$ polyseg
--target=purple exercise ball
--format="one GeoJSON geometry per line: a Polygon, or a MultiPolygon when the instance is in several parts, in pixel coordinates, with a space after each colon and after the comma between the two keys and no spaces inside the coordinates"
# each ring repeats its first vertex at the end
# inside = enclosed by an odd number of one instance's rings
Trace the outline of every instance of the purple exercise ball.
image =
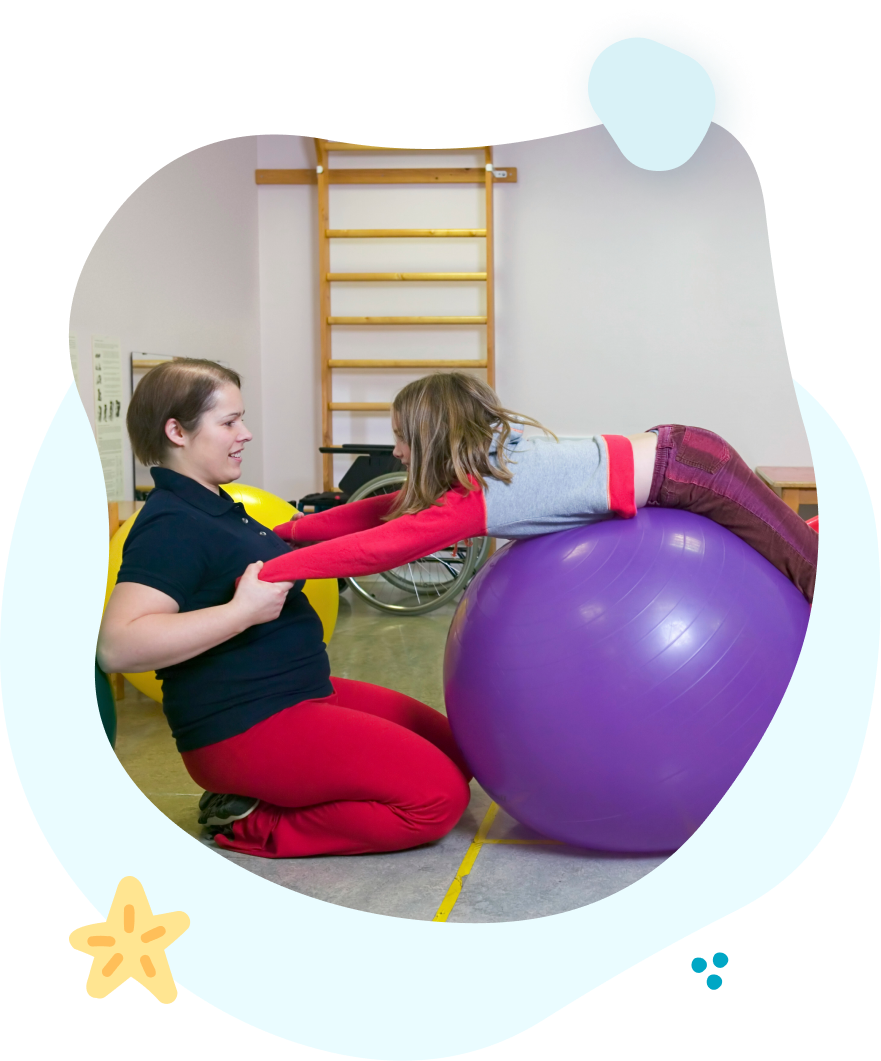
{"type": "Polygon", "coordinates": [[[808,623],[809,604],[792,583],[749,545],[709,519],[682,510],[651,508],[626,521],[611,520],[509,544],[493,556],[464,594],[452,623],[445,655],[445,698],[454,735],[479,784],[515,819],[548,837],[581,847],[620,852],[663,852],[677,849],[703,822],[743,768],[769,724],[793,674],[808,623]]]}

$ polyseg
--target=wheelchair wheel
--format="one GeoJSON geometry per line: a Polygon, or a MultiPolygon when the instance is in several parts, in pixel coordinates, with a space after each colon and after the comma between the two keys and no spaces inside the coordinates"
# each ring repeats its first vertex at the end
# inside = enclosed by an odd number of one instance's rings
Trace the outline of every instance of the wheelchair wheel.
{"type": "MultiPolygon", "coordinates": [[[[351,577],[346,580],[353,591],[376,609],[397,614],[420,615],[432,611],[451,600],[463,590],[485,557],[489,546],[488,539],[481,537],[465,539],[405,565],[374,575],[351,577]]],[[[393,492],[399,489],[406,479],[406,472],[400,471],[381,475],[362,486],[351,495],[349,502],[393,492]]]]}

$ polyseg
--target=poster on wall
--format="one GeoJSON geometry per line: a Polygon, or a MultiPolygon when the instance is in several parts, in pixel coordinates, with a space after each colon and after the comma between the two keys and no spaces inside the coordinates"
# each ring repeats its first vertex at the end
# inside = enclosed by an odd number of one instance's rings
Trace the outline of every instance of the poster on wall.
{"type": "Polygon", "coordinates": [[[123,438],[124,400],[122,382],[122,365],[119,341],[115,339],[92,337],[92,343],[96,438],[104,476],[107,501],[123,500],[124,488],[123,460],[124,456],[123,438]]]}

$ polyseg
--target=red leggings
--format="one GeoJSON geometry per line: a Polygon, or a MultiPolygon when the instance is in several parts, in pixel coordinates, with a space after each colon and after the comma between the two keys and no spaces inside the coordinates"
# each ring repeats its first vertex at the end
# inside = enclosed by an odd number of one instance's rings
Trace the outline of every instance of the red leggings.
{"type": "Polygon", "coordinates": [[[362,682],[333,677],[334,695],[295,704],[229,739],[181,755],[192,780],[207,790],[257,797],[262,801],[249,816],[232,824],[234,839],[216,836],[219,846],[268,858],[397,851],[440,839],[452,829],[468,806],[470,773],[454,741],[447,720],[441,713],[404,694],[362,682]]]}

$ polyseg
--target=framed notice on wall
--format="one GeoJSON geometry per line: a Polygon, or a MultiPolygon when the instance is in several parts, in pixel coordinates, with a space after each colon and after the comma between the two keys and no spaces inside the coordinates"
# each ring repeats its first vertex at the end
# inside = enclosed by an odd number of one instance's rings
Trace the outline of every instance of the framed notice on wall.
{"type": "Polygon", "coordinates": [[[104,476],[106,492],[108,501],[124,500],[124,451],[123,436],[125,412],[120,345],[117,339],[93,337],[92,343],[96,438],[104,476]]]}

